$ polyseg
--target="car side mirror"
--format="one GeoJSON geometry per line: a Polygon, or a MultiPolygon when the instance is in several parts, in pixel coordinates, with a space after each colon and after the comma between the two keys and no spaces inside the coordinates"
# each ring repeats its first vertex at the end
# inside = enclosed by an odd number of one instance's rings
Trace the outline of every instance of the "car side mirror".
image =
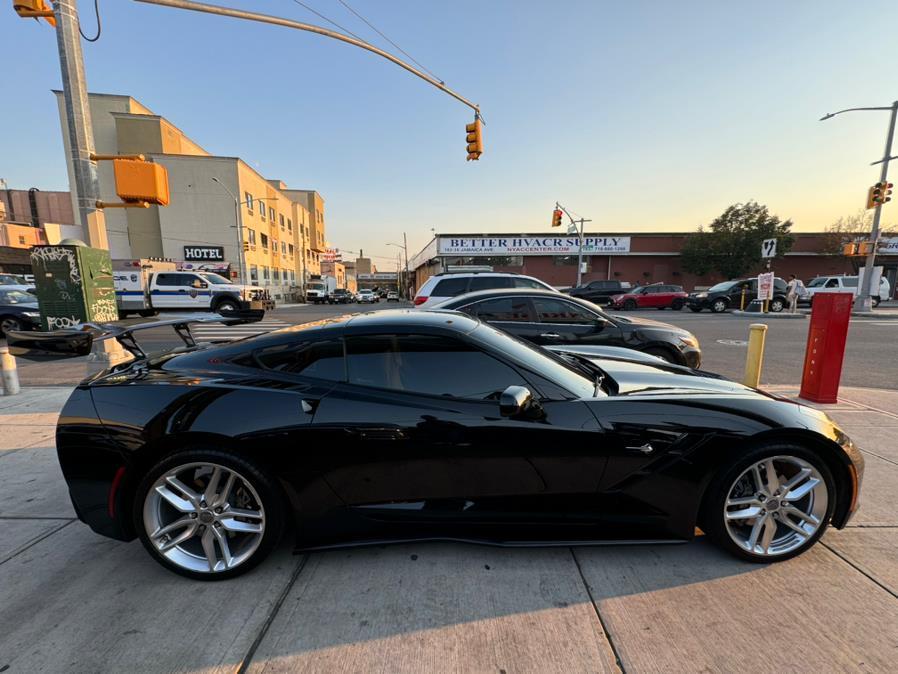
{"type": "Polygon", "coordinates": [[[530,390],[523,386],[514,385],[508,387],[501,393],[499,402],[500,414],[504,417],[519,417],[523,416],[532,417],[536,417],[541,416],[542,409],[538,402],[534,399],[530,390]]]}
{"type": "Polygon", "coordinates": [[[594,327],[596,332],[598,332],[602,330],[606,327],[609,322],[607,319],[600,317],[596,317],[593,322],[594,327]]]}

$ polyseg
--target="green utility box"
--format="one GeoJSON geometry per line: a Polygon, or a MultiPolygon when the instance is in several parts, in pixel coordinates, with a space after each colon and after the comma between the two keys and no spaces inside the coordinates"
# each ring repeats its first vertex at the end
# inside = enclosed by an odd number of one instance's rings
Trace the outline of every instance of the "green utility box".
{"type": "Polygon", "coordinates": [[[85,322],[103,323],[118,320],[118,313],[109,251],[89,247],[80,242],[68,244],[35,246],[30,253],[43,330],[52,330],[76,327],[85,322]]]}

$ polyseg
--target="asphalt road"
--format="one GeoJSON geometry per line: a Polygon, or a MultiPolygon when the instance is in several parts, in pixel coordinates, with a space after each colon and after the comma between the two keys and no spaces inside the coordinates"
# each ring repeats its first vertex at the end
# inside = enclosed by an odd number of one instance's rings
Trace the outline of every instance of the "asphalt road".
{"type": "MultiPolygon", "coordinates": [[[[703,369],[719,373],[739,381],[743,374],[750,323],[763,322],[769,325],[761,385],[797,385],[801,378],[809,321],[742,317],[729,314],[720,314],[662,311],[653,309],[624,313],[633,316],[671,323],[692,331],[699,340],[703,351],[703,369]]],[[[898,320],[855,318],[851,323],[841,381],[843,385],[894,389],[898,389],[898,320]]],[[[263,323],[240,326],[198,326],[194,328],[195,336],[202,341],[249,336],[258,333],[347,313],[408,307],[407,303],[388,303],[383,301],[374,305],[357,305],[319,306],[303,305],[279,308],[267,314],[263,323]]],[[[69,366],[63,363],[54,365],[52,376],[47,375],[48,364],[31,365],[20,360],[20,373],[23,385],[62,383],[75,383],[85,376],[85,366],[69,366]]],[[[141,344],[149,351],[160,351],[182,344],[169,327],[140,333],[141,344]]],[[[148,319],[128,319],[125,323],[140,323],[148,319]]]]}

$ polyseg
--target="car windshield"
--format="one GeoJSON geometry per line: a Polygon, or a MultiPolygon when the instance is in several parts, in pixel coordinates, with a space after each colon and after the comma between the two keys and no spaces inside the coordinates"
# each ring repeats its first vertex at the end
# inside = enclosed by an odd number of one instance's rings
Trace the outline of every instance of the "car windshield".
{"type": "Polygon", "coordinates": [[[319,282],[313,282],[315,283],[310,283],[308,284],[308,288],[313,289],[322,289],[324,286],[324,284],[319,282]]]}
{"type": "Polygon", "coordinates": [[[230,286],[231,281],[217,274],[213,273],[201,273],[200,276],[205,280],[210,283],[217,285],[225,284],[230,286]]]}
{"type": "Polygon", "coordinates": [[[37,301],[35,296],[18,290],[0,290],[0,303],[5,304],[33,304],[37,301]]]}
{"type": "Polygon", "coordinates": [[[0,284],[13,285],[27,285],[26,281],[23,277],[11,274],[0,274],[0,284]]]}
{"type": "Polygon", "coordinates": [[[549,351],[526,342],[486,324],[481,324],[471,333],[471,337],[488,345],[499,352],[507,354],[516,362],[530,370],[556,383],[580,398],[592,398],[596,396],[596,382],[585,376],[581,371],[549,351]]]}
{"type": "Polygon", "coordinates": [[[726,282],[719,283],[709,288],[708,292],[721,292],[726,291],[732,288],[738,281],[728,281],[726,282]]]}
{"type": "Polygon", "coordinates": [[[828,279],[825,277],[819,277],[811,280],[807,285],[807,287],[820,287],[824,285],[828,279]]]}

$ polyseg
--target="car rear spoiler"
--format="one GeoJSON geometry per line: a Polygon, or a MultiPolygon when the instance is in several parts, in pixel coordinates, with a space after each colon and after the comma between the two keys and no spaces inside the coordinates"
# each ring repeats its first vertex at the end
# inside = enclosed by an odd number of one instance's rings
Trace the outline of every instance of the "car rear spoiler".
{"type": "Polygon", "coordinates": [[[265,311],[260,309],[242,309],[217,315],[194,315],[127,326],[104,324],[84,323],[78,328],[40,332],[9,331],[6,336],[10,354],[29,360],[44,361],[85,356],[90,354],[94,343],[114,338],[137,359],[145,359],[147,355],[134,337],[135,332],[171,326],[187,347],[192,347],[197,344],[190,331],[190,325],[220,323],[226,325],[236,325],[257,322],[264,317],[265,311]]]}

